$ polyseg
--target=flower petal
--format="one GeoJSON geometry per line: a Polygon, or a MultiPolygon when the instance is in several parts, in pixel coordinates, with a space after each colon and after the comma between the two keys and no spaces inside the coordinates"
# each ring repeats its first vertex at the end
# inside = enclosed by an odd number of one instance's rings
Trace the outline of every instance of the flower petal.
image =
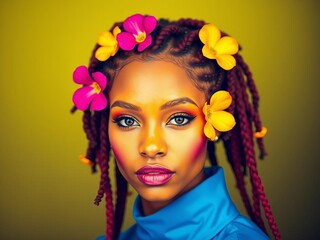
{"type": "Polygon", "coordinates": [[[123,26],[126,31],[131,33],[137,35],[141,32],[144,32],[143,23],[144,18],[143,15],[139,14],[136,14],[129,17],[123,22],[123,26]]]}
{"type": "Polygon", "coordinates": [[[92,90],[93,90],[92,87],[88,86],[80,88],[77,90],[76,90],[74,94],[72,99],[74,104],[78,109],[83,111],[87,109],[95,94],[91,94],[92,90]]]}
{"type": "Polygon", "coordinates": [[[101,47],[97,49],[95,53],[95,57],[100,61],[106,61],[112,54],[114,50],[114,48],[112,47],[101,47]]]}
{"type": "Polygon", "coordinates": [[[116,38],[116,37],[121,31],[121,30],[117,25],[113,30],[113,34],[115,38],[116,38]]]}
{"type": "Polygon", "coordinates": [[[202,51],[203,55],[209,59],[216,59],[216,54],[207,46],[209,45],[204,45],[202,49],[202,51]]]}
{"type": "Polygon", "coordinates": [[[99,111],[104,109],[107,105],[107,100],[104,94],[103,93],[102,91],[100,94],[96,94],[93,99],[91,104],[90,107],[91,110],[99,111]]]}
{"type": "Polygon", "coordinates": [[[135,47],[136,43],[135,37],[131,34],[126,32],[122,32],[117,35],[117,40],[120,48],[127,51],[131,51],[135,47]]]}
{"type": "Polygon", "coordinates": [[[208,122],[211,123],[214,128],[221,132],[225,132],[231,130],[235,125],[235,120],[232,114],[228,112],[224,111],[218,111],[213,113],[212,112],[210,119],[208,119],[208,122]]]}
{"type": "Polygon", "coordinates": [[[205,136],[211,140],[214,140],[216,136],[216,132],[212,125],[208,122],[207,121],[204,127],[204,130],[205,136]]]}
{"type": "Polygon", "coordinates": [[[118,43],[117,45],[113,47],[113,51],[111,52],[111,56],[114,56],[117,52],[119,49],[118,43]]]}
{"type": "Polygon", "coordinates": [[[86,66],[78,66],[73,73],[73,81],[78,84],[90,85],[93,82],[91,78],[88,70],[86,66]]]}
{"type": "Polygon", "coordinates": [[[204,105],[202,110],[205,116],[206,117],[207,117],[208,109],[207,111],[208,108],[207,101],[204,105]]]}
{"type": "Polygon", "coordinates": [[[147,48],[152,42],[152,37],[149,35],[148,35],[145,40],[146,41],[144,41],[138,45],[138,51],[140,52],[147,48]]]}
{"type": "Polygon", "coordinates": [[[117,44],[116,40],[114,36],[111,32],[103,32],[103,34],[102,32],[98,38],[98,41],[97,41],[99,45],[104,46],[113,46],[117,44]]]}
{"type": "Polygon", "coordinates": [[[202,43],[205,43],[203,44],[208,45],[209,48],[214,48],[215,45],[218,40],[220,39],[221,35],[220,30],[213,24],[205,24],[201,29],[199,32],[199,37],[202,43]]]}
{"type": "Polygon", "coordinates": [[[93,75],[92,76],[94,80],[98,83],[101,89],[102,92],[106,87],[107,82],[107,78],[103,73],[99,72],[95,72],[91,74],[93,75]]]}
{"type": "Polygon", "coordinates": [[[231,69],[236,65],[236,61],[234,57],[230,55],[217,55],[217,62],[219,65],[221,67],[226,70],[230,70],[231,69]]]}
{"type": "Polygon", "coordinates": [[[261,131],[258,131],[254,133],[254,137],[257,138],[262,138],[266,135],[267,131],[267,128],[266,127],[262,127],[261,131]]]}
{"type": "Polygon", "coordinates": [[[210,101],[210,108],[209,106],[210,111],[221,111],[226,109],[231,105],[232,101],[232,97],[229,92],[222,90],[216,92],[211,96],[210,101]]]}
{"type": "Polygon", "coordinates": [[[221,55],[219,54],[226,55],[232,55],[237,53],[238,51],[238,45],[237,41],[233,38],[228,36],[225,36],[218,40],[215,46],[214,45],[214,49],[217,53],[217,55],[221,55]]]}
{"type": "Polygon", "coordinates": [[[143,26],[145,31],[147,35],[149,34],[156,28],[157,22],[156,18],[153,16],[146,16],[148,17],[144,17],[143,22],[143,26]]]}

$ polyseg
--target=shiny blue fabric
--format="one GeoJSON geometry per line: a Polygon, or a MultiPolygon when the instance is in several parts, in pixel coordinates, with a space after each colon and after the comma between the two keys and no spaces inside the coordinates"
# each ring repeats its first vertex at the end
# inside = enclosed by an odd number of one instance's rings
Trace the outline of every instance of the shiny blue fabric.
{"type": "MultiPolygon", "coordinates": [[[[133,209],[133,216],[136,222],[134,225],[120,235],[120,240],[165,240],[169,239],[182,240],[207,240],[211,239],[216,240],[230,240],[237,239],[250,240],[269,239],[252,221],[245,217],[241,216],[234,204],[231,200],[226,187],[224,176],[223,169],[219,167],[205,168],[206,179],[203,182],[168,205],[152,215],[144,216],[141,211],[141,200],[140,195],[136,198],[133,209]]],[[[104,238],[96,238],[100,240],[104,238]]]]}

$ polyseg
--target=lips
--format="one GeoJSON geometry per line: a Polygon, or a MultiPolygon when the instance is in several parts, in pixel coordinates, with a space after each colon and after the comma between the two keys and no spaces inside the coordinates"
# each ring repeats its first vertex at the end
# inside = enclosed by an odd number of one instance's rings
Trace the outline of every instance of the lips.
{"type": "Polygon", "coordinates": [[[153,186],[157,186],[162,185],[169,181],[174,174],[174,172],[164,167],[160,166],[150,166],[150,165],[142,168],[137,171],[136,174],[139,181],[147,185],[153,186]]]}

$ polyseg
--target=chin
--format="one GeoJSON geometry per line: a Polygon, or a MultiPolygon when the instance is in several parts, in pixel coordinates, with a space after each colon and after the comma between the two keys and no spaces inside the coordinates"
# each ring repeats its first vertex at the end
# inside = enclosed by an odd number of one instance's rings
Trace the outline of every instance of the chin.
{"type": "Polygon", "coordinates": [[[148,187],[148,189],[144,189],[139,191],[138,192],[143,199],[150,202],[166,202],[171,200],[175,198],[176,195],[178,195],[178,193],[175,193],[170,190],[166,187],[162,186],[158,186],[154,187],[148,187]]]}

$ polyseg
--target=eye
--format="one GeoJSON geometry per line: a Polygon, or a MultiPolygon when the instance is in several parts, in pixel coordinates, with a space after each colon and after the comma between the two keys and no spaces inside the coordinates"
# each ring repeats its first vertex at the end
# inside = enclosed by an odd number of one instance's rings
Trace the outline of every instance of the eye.
{"type": "Polygon", "coordinates": [[[135,118],[128,116],[122,116],[120,117],[119,117],[113,120],[113,122],[114,122],[120,127],[124,128],[128,128],[136,126],[140,126],[138,122],[135,118]]]}
{"type": "Polygon", "coordinates": [[[180,126],[184,126],[190,123],[190,122],[196,117],[185,113],[177,113],[170,117],[168,122],[167,125],[180,126]]]}

